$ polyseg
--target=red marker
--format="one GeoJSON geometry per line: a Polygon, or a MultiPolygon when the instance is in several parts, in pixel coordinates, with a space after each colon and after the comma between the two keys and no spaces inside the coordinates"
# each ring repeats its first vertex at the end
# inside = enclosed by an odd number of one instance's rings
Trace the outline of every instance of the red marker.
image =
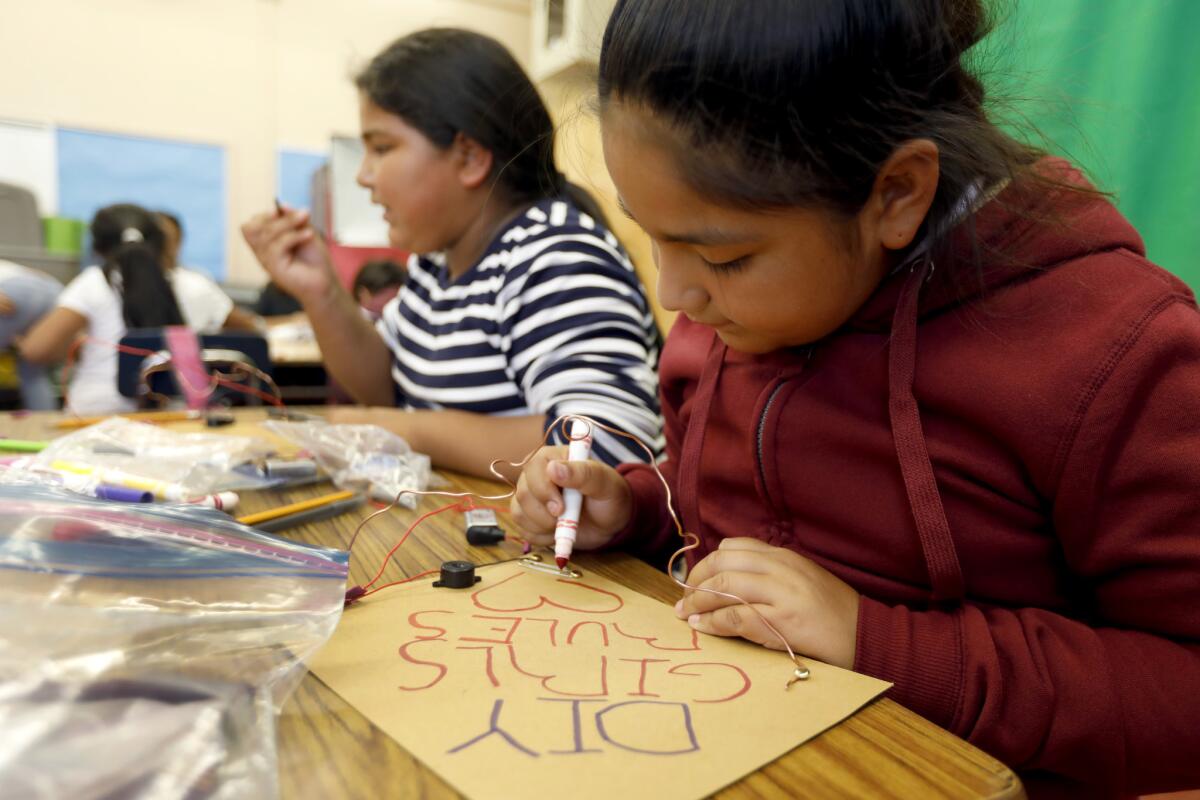
{"type": "MultiPolygon", "coordinates": [[[[564,509],[557,521],[555,532],[555,561],[560,570],[565,568],[572,553],[582,509],[582,495],[577,489],[565,488],[562,493],[564,509]]],[[[592,440],[591,435],[591,425],[584,419],[576,417],[572,419],[569,435],[568,462],[586,461],[590,456],[592,440]]]]}

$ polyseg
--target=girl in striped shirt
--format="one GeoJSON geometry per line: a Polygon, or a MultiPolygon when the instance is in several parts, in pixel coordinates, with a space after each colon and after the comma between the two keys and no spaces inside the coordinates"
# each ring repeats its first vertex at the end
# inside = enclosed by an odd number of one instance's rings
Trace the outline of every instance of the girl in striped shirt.
{"type": "MultiPolygon", "coordinates": [[[[407,282],[373,327],[337,281],[305,211],[259,214],[242,231],[274,282],[299,299],[310,318],[331,375],[362,404],[394,408],[349,409],[333,415],[337,421],[371,421],[397,433],[440,466],[485,476],[493,458],[519,458],[538,445],[550,421],[565,413],[585,413],[632,434],[659,450],[662,429],[656,390],[659,337],[648,302],[630,260],[605,225],[602,212],[584,191],[566,182],[554,163],[554,127],[537,91],[511,55],[493,39],[458,29],[430,29],[401,38],[375,57],[357,79],[365,155],[358,179],[384,211],[392,246],[413,252],[407,282]]],[[[628,441],[597,431],[593,454],[608,463],[645,459],[628,441]]]]}

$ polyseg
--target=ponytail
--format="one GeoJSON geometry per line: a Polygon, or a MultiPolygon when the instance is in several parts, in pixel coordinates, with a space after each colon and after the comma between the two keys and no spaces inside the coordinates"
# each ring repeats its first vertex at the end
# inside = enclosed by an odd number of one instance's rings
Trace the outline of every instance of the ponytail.
{"type": "Polygon", "coordinates": [[[127,328],[160,327],[185,324],[179,306],[163,266],[164,235],[153,213],[132,204],[118,204],[101,209],[93,219],[91,230],[95,252],[104,259],[103,270],[106,278],[121,296],[123,317],[127,328]]]}

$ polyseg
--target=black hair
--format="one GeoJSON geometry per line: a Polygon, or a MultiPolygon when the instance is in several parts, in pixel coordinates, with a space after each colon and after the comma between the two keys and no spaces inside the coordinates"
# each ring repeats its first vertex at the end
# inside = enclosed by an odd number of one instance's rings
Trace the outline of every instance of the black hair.
{"type": "Polygon", "coordinates": [[[132,204],[116,204],[100,209],[93,218],[90,228],[94,251],[104,260],[102,268],[106,278],[117,290],[122,300],[122,315],[128,328],[155,327],[183,324],[183,318],[176,298],[162,266],[165,238],[161,227],[153,212],[132,204]]]}
{"type": "Polygon", "coordinates": [[[509,203],[530,203],[553,197],[567,197],[576,207],[605,224],[606,216],[588,192],[567,180],[557,168],[554,153],[555,131],[551,117],[532,82],[508,50],[496,40],[481,34],[455,28],[431,28],[403,36],[381,51],[355,79],[356,86],[380,109],[400,117],[440,148],[448,148],[460,132],[493,153],[492,179],[496,188],[506,190],[509,203]]]}
{"type": "Polygon", "coordinates": [[[869,197],[878,171],[900,143],[917,138],[931,139],[939,148],[939,184],[923,228],[931,246],[938,246],[956,218],[956,206],[973,184],[988,189],[1021,176],[1039,177],[1030,168],[1043,153],[1014,139],[990,121],[984,107],[985,91],[964,55],[991,30],[983,0],[618,0],[604,34],[599,70],[600,108],[615,99],[646,109],[665,125],[667,145],[685,178],[699,194],[732,206],[751,209],[817,207],[847,217],[858,212],[869,197]]]}
{"type": "Polygon", "coordinates": [[[180,217],[173,213],[163,210],[159,210],[154,213],[160,218],[164,219],[174,226],[178,234],[179,243],[182,243],[184,236],[184,228],[180,217]]]}
{"type": "Polygon", "coordinates": [[[406,281],[407,273],[401,265],[390,259],[374,259],[365,262],[355,277],[353,288],[353,294],[357,298],[359,291],[365,289],[368,293],[372,294],[394,286],[402,286],[406,281]]]}

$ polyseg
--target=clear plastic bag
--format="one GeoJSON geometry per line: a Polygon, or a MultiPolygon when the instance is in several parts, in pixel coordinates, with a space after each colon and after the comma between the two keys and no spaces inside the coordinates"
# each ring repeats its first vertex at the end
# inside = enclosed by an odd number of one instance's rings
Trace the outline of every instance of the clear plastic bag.
{"type": "Polygon", "coordinates": [[[54,464],[73,464],[112,469],[185,487],[190,495],[204,495],[219,491],[262,488],[268,481],[250,472],[240,471],[236,467],[267,457],[273,449],[266,441],[251,437],[201,433],[183,433],[160,426],[114,417],[54,440],[30,461],[31,468],[48,469],[54,464]]]}
{"type": "Polygon", "coordinates": [[[338,622],[343,604],[348,554],[300,544],[253,531],[210,509],[103,503],[62,490],[28,485],[0,485],[0,793],[6,798],[260,798],[278,794],[273,721],[283,701],[304,674],[303,661],[327,640],[338,622]]]}
{"type": "MultiPolygon", "coordinates": [[[[429,457],[415,451],[400,437],[378,426],[368,425],[331,424],[323,421],[291,422],[271,421],[263,424],[265,428],[299,445],[313,454],[319,465],[339,488],[365,489],[374,498],[390,502],[403,490],[422,491],[429,488],[434,478],[429,457]]],[[[400,496],[399,503],[410,509],[416,508],[419,497],[408,492],[400,496]]]]}

